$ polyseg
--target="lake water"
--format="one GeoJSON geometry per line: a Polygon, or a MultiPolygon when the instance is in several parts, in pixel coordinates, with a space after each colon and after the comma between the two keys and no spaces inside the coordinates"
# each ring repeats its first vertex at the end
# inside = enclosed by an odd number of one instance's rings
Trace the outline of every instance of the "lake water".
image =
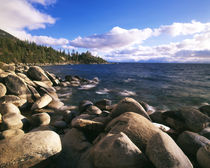
{"type": "Polygon", "coordinates": [[[98,100],[106,98],[112,100],[114,104],[125,97],[132,97],[138,101],[141,100],[156,108],[161,110],[176,109],[185,106],[199,107],[204,103],[210,103],[210,64],[161,64],[123,63],[118,64],[102,64],[86,65],[82,64],[78,65],[70,65],[48,66],[42,68],[63,78],[67,75],[77,75],[89,79],[96,77],[100,78],[100,83],[95,87],[88,90],[81,90],[77,88],[67,87],[58,89],[58,93],[62,101],[69,105],[78,105],[81,100],[90,100],[94,102],[98,100]]]}

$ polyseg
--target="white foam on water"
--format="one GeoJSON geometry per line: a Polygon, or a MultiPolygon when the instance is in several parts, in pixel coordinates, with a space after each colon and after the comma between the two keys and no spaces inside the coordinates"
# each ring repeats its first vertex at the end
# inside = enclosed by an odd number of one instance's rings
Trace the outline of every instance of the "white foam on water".
{"type": "Polygon", "coordinates": [[[136,96],[136,93],[132,91],[124,90],[123,91],[118,93],[122,96],[136,96]]]}
{"type": "Polygon", "coordinates": [[[72,95],[71,91],[70,93],[58,94],[57,94],[59,98],[70,97],[72,95]]]}
{"type": "Polygon", "coordinates": [[[88,84],[87,85],[83,85],[77,89],[81,90],[88,90],[97,86],[94,84],[88,84]]]}
{"type": "Polygon", "coordinates": [[[106,88],[105,88],[97,91],[96,92],[97,94],[101,94],[102,95],[103,94],[107,94],[111,91],[106,88]]]}
{"type": "Polygon", "coordinates": [[[136,79],[129,78],[123,81],[127,83],[133,81],[136,79]]]}

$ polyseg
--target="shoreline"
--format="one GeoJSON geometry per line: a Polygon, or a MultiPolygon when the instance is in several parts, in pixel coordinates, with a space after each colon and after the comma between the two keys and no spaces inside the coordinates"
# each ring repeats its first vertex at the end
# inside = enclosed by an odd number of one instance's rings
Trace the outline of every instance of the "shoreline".
{"type": "Polygon", "coordinates": [[[89,100],[82,100],[78,106],[66,106],[59,98],[56,91],[56,86],[65,87],[76,87],[94,84],[96,86],[99,82],[99,78],[94,78],[90,80],[76,76],[66,75],[64,81],[54,74],[48,72],[37,66],[20,65],[10,64],[1,64],[0,73],[0,146],[0,167],[19,167],[23,165],[26,167],[36,166],[37,167],[49,167],[53,165],[59,167],[64,168],[69,167],[88,168],[100,167],[100,163],[109,168],[117,167],[120,168],[129,165],[128,167],[137,167],[142,166],[147,168],[162,165],[180,165],[189,167],[201,167],[201,162],[203,165],[203,155],[208,155],[210,151],[204,151],[210,142],[209,138],[210,132],[210,105],[203,106],[198,109],[190,108],[184,108],[174,111],[169,110],[164,112],[152,111],[144,101],[139,102],[132,98],[127,97],[121,100],[116,104],[112,104],[111,100],[105,99],[92,102],[89,100]],[[165,148],[165,153],[161,150],[165,148]],[[160,158],[164,156],[164,161],[160,158]],[[153,156],[160,159],[154,159],[153,156]],[[162,139],[161,143],[158,139],[162,139]],[[190,150],[186,146],[191,147],[190,150]],[[186,139],[186,136],[191,138],[186,139]],[[173,156],[172,161],[170,156],[173,156]],[[108,155],[112,157],[107,158],[108,155]]]}

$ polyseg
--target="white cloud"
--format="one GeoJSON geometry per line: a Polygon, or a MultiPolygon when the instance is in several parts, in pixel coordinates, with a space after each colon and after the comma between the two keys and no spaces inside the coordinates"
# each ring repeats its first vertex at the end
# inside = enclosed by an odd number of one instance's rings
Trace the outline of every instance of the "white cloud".
{"type": "Polygon", "coordinates": [[[48,5],[50,5],[56,3],[56,0],[27,0],[30,2],[34,3],[38,3],[45,6],[48,5]]]}
{"type": "Polygon", "coordinates": [[[157,35],[164,34],[168,34],[172,36],[187,35],[191,35],[196,33],[205,32],[210,30],[210,23],[203,23],[192,20],[191,23],[174,23],[171,25],[164,25],[159,27],[161,28],[154,29],[154,35],[159,36],[157,35]]]}
{"type": "Polygon", "coordinates": [[[128,30],[118,27],[114,27],[112,30],[107,33],[102,34],[98,35],[93,35],[88,37],[84,37],[84,38],[79,37],[75,39],[70,42],[70,45],[81,48],[95,49],[102,50],[112,50],[118,48],[126,47],[135,44],[139,44],[143,41],[150,37],[152,34],[152,30],[148,28],[146,29],[141,30],[137,29],[132,29],[128,30]]]}

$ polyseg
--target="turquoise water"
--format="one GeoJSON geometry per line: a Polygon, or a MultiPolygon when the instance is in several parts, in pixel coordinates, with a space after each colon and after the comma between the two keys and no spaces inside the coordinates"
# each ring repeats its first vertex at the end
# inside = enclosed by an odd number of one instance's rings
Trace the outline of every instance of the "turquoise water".
{"type": "Polygon", "coordinates": [[[115,103],[124,97],[128,96],[137,100],[141,100],[158,109],[164,110],[169,109],[176,109],[183,106],[189,106],[198,107],[202,105],[202,103],[210,103],[210,64],[152,64],[130,63],[119,63],[121,64],[83,65],[85,64],[77,65],[70,65],[48,66],[43,68],[63,78],[67,75],[77,75],[89,79],[96,77],[100,78],[100,83],[95,87],[88,90],[81,90],[77,88],[68,87],[59,89],[58,93],[61,99],[68,105],[78,105],[80,101],[87,99],[93,101],[93,102],[104,98],[107,98],[111,100],[115,103]]]}

